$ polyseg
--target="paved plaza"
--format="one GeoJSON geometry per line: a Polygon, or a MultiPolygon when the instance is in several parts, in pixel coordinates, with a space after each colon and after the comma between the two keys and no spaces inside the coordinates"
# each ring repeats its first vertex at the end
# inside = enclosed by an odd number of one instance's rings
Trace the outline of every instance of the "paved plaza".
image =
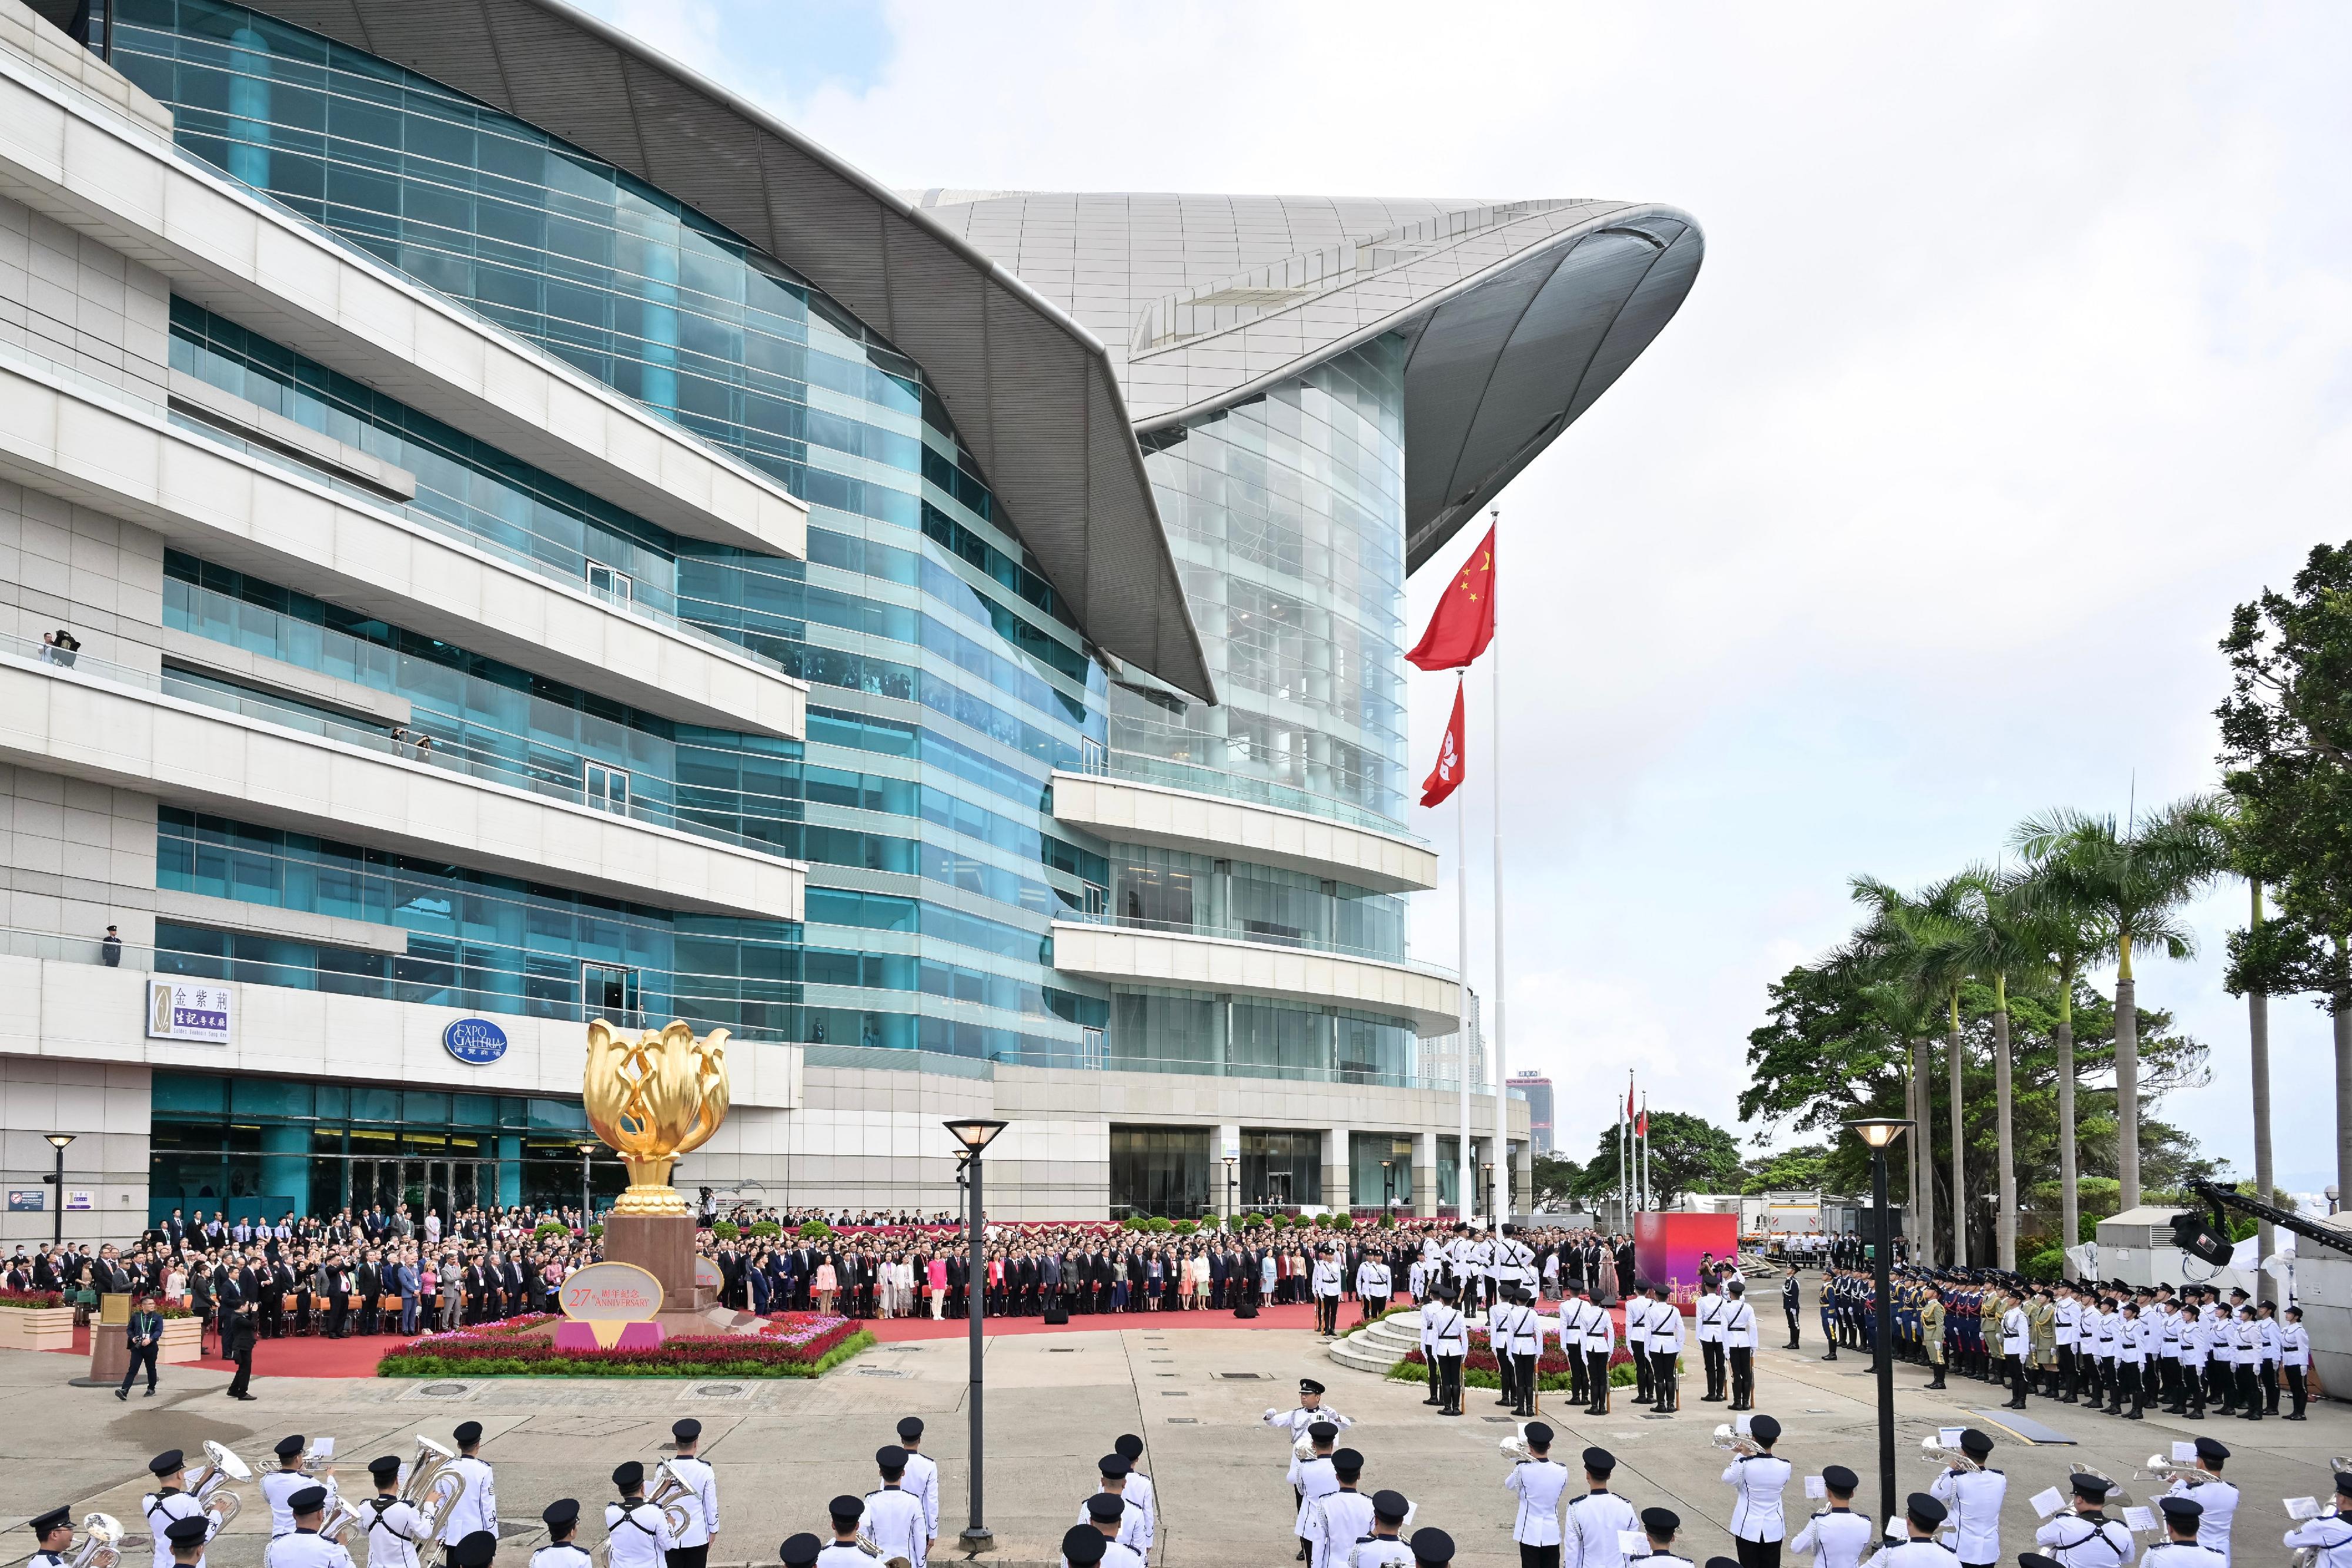
{"type": "MultiPolygon", "coordinates": [[[[135,1531],[148,1455],[214,1437],[252,1459],[288,1432],[333,1436],[362,1488],[364,1459],[473,1418],[484,1424],[512,1567],[539,1541],[538,1511],[557,1495],[606,1501],[609,1469],[624,1457],[656,1458],[677,1416],[698,1416],[720,1480],[724,1526],[712,1563],[772,1563],[785,1533],[821,1527],[825,1499],[875,1485],[869,1457],[907,1413],[923,1416],[945,1476],[944,1535],[961,1523],[965,1479],[965,1343],[937,1340],[879,1345],[819,1382],[257,1379],[258,1404],[226,1400],[221,1373],[167,1368],[164,1392],[151,1401],[63,1385],[77,1365],[59,1354],[1,1352],[0,1511],[9,1524],[58,1501],[114,1513],[135,1531]]],[[[1005,1563],[1042,1563],[1091,1488],[1094,1462],[1123,1431],[1143,1436],[1162,1511],[1159,1557],[1171,1566],[1288,1562],[1290,1511],[1281,1441],[1257,1424],[1267,1404],[1289,1406],[1297,1377],[1316,1375],[1358,1425],[1346,1439],[1367,1456],[1366,1487],[1398,1487],[1462,1544],[1464,1564],[1516,1563],[1496,1442],[1510,1430],[1486,1392],[1472,1390],[1465,1418],[1441,1421],[1421,1405],[1419,1389],[1335,1365],[1308,1332],[1199,1329],[1176,1313],[1110,1332],[1012,1334],[989,1343],[987,1512],[1005,1563]]],[[[2118,1478],[2141,1500],[2161,1487],[2125,1478],[2150,1454],[2193,1435],[2219,1437],[2237,1453],[2229,1472],[2245,1491],[2234,1540],[2249,1562],[2268,1560],[2286,1525],[2281,1498],[2328,1492],[2328,1456],[2352,1449],[2352,1408],[2315,1403],[2309,1422],[2122,1420],[2036,1399],[2027,1414],[2080,1445],[2031,1448],[2002,1436],[1993,1461],[2011,1480],[2002,1540],[2008,1560],[2029,1544],[2034,1519],[2026,1500],[2083,1459],[2118,1478]]],[[[1676,1417],[1647,1416],[1621,1396],[1614,1415],[1596,1420],[1557,1405],[1548,1413],[1566,1456],[1596,1442],[1619,1455],[1618,1490],[1637,1503],[1671,1506],[1685,1520],[1685,1549],[1696,1561],[1728,1550],[1724,1459],[1706,1441],[1721,1406],[1697,1403],[1696,1378],[1676,1417]]],[[[1841,1461],[1866,1478],[1864,1502],[1874,1504],[1873,1384],[1854,1352],[1830,1364],[1809,1322],[1804,1350],[1759,1354],[1759,1407],[1783,1421],[1781,1451],[1804,1475],[1841,1461]]],[[[1916,1453],[1922,1436],[1999,1406],[2000,1391],[1960,1379],[1940,1395],[1922,1391],[1922,1372],[1897,1368],[1901,1484],[1923,1489],[1933,1471],[1916,1453]]],[[[268,1511],[250,1495],[244,1517],[209,1558],[213,1568],[254,1568],[266,1540],[268,1511]]],[[[14,1531],[0,1562],[22,1562],[32,1542],[14,1531]]]]}

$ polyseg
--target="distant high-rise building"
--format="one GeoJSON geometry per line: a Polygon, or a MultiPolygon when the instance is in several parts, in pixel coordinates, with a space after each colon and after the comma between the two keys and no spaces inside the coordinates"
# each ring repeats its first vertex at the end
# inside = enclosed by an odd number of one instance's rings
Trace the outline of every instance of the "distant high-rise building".
{"type": "Polygon", "coordinates": [[[1553,1153],[1553,1087],[1550,1079],[1521,1071],[1508,1080],[1508,1092],[1512,1098],[1527,1102],[1529,1108],[1529,1135],[1531,1151],[1538,1156],[1553,1153]]]}

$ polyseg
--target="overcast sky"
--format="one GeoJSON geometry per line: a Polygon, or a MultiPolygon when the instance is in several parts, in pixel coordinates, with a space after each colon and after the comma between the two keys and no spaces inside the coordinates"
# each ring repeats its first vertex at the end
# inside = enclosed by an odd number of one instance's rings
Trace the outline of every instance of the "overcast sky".
{"type": "MultiPolygon", "coordinates": [[[[1544,1069],[1559,1086],[1561,1146],[1588,1155],[1630,1066],[1658,1106],[1730,1122],[1768,981],[1848,931],[1847,875],[1864,870],[1908,884],[1993,855],[2020,815],[2060,803],[2113,810],[2213,787],[2220,637],[2231,605],[2288,578],[2314,541],[2352,538],[2344,501],[2352,434],[2352,96],[2343,91],[2352,12],[2337,6],[1422,5],[864,5],[726,0],[599,0],[594,8],[774,110],[893,186],[1643,199],[1681,205],[1705,226],[1708,256],[1687,304],[1640,362],[1503,496],[1510,1066],[1544,1069]]],[[[2214,1085],[2166,1105],[2216,1154],[2251,1170],[2244,1008],[2220,988],[2221,936],[2244,905],[2234,885],[2200,908],[2200,958],[2141,967],[2142,1004],[2172,1009],[2213,1051],[2214,1085]]],[[[2315,1190],[2332,1177],[2326,1018],[2298,998],[2273,1004],[2281,1184],[2315,1190]]],[[[1485,675],[1473,684],[1473,980],[1492,985],[1485,675]]],[[[1455,949],[1453,883],[1416,900],[1416,956],[1450,962],[1455,949]]],[[[1415,777],[1424,770],[1452,693],[1444,677],[1414,677],[1415,777]]],[[[1412,823],[1453,857],[1450,807],[1412,823]]],[[[1414,632],[1444,576],[1416,579],[1414,632]]]]}

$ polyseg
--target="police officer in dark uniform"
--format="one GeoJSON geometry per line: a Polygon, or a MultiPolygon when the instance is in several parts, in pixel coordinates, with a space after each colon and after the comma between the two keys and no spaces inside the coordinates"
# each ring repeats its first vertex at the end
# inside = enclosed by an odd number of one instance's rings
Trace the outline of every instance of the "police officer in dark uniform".
{"type": "Polygon", "coordinates": [[[1781,1293],[1783,1312],[1788,1324],[1789,1338],[1785,1348],[1795,1349],[1801,1348],[1800,1319],[1801,1306],[1801,1289],[1795,1270],[1791,1269],[1784,1278],[1781,1293]]]}

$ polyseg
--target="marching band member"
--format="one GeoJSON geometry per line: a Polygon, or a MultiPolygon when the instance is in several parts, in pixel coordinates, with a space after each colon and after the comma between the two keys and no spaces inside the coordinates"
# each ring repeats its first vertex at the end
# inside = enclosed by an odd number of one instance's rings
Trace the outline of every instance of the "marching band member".
{"type": "Polygon", "coordinates": [[[1563,1561],[1570,1568],[1622,1568],[1624,1558],[1620,1533],[1638,1528],[1640,1521],[1631,1505],[1609,1489],[1616,1459],[1609,1451],[1596,1447],[1585,1448],[1581,1456],[1588,1490],[1569,1501],[1563,1542],[1563,1561]]]}
{"type": "Polygon", "coordinates": [[[1415,1532],[1409,1542],[1415,1568],[1450,1568],[1455,1548],[1451,1536],[1444,1531],[1429,1526],[1415,1532]]]}
{"type": "Polygon", "coordinates": [[[719,1510],[715,1469],[697,1455],[702,1428],[698,1420],[685,1418],[672,1424],[676,1456],[668,1461],[669,1472],[688,1488],[691,1500],[685,1504],[688,1526],[667,1553],[667,1568],[706,1568],[710,1542],[719,1531],[719,1510]]]}
{"type": "Polygon", "coordinates": [[[1344,1560],[1347,1568],[1391,1568],[1413,1563],[1412,1551],[1399,1538],[1411,1506],[1403,1495],[1389,1489],[1372,1494],[1373,1521],[1371,1533],[1362,1538],[1349,1551],[1344,1560]]]}
{"type": "MultiPolygon", "coordinates": [[[[881,1485],[866,1495],[857,1533],[879,1547],[884,1559],[903,1556],[916,1568],[925,1568],[929,1541],[927,1518],[921,1500],[903,1488],[908,1458],[907,1451],[894,1444],[877,1448],[875,1457],[881,1485]]],[[[1117,1461],[1123,1474],[1124,1461],[1117,1461]]]]}
{"type": "Polygon", "coordinates": [[[1365,1538],[1374,1519],[1373,1502],[1358,1490],[1364,1458],[1354,1448],[1341,1448],[1333,1453],[1331,1463],[1338,1488],[1318,1500],[1309,1521],[1310,1559],[1317,1568],[1335,1568],[1346,1552],[1365,1538]]]}
{"type": "Polygon", "coordinates": [[[27,1562],[27,1568],[65,1568],[65,1554],[70,1547],[73,1532],[70,1508],[61,1506],[27,1521],[36,1538],[37,1549],[27,1562]]]}
{"type": "MultiPolygon", "coordinates": [[[[844,1493],[834,1498],[827,1506],[833,1542],[820,1550],[814,1560],[817,1568],[871,1568],[873,1562],[857,1542],[859,1525],[866,1508],[861,1499],[844,1493]]],[[[1099,1532],[1090,1531],[1098,1546],[1102,1543],[1099,1532]]],[[[802,1538],[796,1536],[785,1544],[788,1549],[802,1538]]],[[[1100,1563],[1100,1552],[1087,1562],[1100,1563]]]]}
{"type": "Polygon", "coordinates": [[[1979,1468],[1952,1465],[1937,1476],[1930,1488],[1930,1495],[1948,1506],[1954,1532],[1952,1547],[1964,1568],[1991,1568],[2000,1563],[2000,1517],[2009,1483],[2003,1472],[1985,1466],[1994,1446],[1990,1437],[1977,1428],[1968,1428],[1959,1438],[1960,1450],[1979,1468]]]}
{"type": "Polygon", "coordinates": [[[1758,1446],[1759,1453],[1735,1455],[1720,1479],[1735,1489],[1736,1498],[1729,1526],[1741,1568],[1779,1568],[1785,1529],[1782,1496],[1793,1467],[1770,1452],[1781,1431],[1778,1420],[1765,1414],[1752,1417],[1748,1435],[1758,1446]]]}
{"type": "Polygon", "coordinates": [[[192,1517],[174,1519],[165,1529],[164,1533],[174,1568],[202,1568],[205,1558],[205,1548],[211,1527],[205,1517],[192,1517]]]}
{"type": "MultiPolygon", "coordinates": [[[[543,1510],[541,1517],[549,1531],[549,1544],[536,1551],[530,1561],[531,1568],[591,1568],[592,1556],[576,1544],[575,1536],[581,1506],[577,1500],[566,1498],[555,1500],[543,1510]]],[[[809,1552],[803,1564],[814,1562],[817,1544],[814,1536],[808,1536],[809,1552]]],[[[784,1559],[788,1564],[792,1560],[788,1554],[784,1559]]]]}
{"type": "Polygon", "coordinates": [[[1515,1414],[1523,1416],[1534,1416],[1545,1327],[1543,1318],[1536,1310],[1531,1291],[1523,1281],[1514,1288],[1516,1312],[1511,1336],[1517,1381],[1515,1414]]]}
{"type": "Polygon", "coordinates": [[[1533,1421],[1525,1427],[1525,1439],[1530,1457],[1515,1464],[1502,1484],[1518,1499],[1512,1536],[1520,1547],[1523,1568],[1559,1568],[1563,1532],[1560,1521],[1561,1499],[1570,1479],[1567,1470],[1548,1455],[1555,1433],[1547,1424],[1533,1421]]]}
{"type": "Polygon", "coordinates": [[[1640,1512],[1641,1528],[1645,1540],[1646,1550],[1641,1555],[1644,1561],[1688,1562],[1688,1560],[1671,1551],[1672,1544],[1679,1531],[1680,1517],[1668,1509],[1653,1507],[1640,1512]]]}
{"type": "MultiPolygon", "coordinates": [[[[478,1456],[483,1432],[480,1422],[468,1420],[455,1428],[452,1435],[461,1456],[447,1466],[445,1474],[464,1478],[464,1491],[443,1522],[440,1539],[446,1549],[446,1568],[464,1568],[456,1559],[455,1546],[473,1532],[488,1532],[495,1548],[498,1518],[493,1469],[478,1456]]],[[[654,1568],[658,1568],[660,1558],[653,1559],[654,1568]]],[[[616,1562],[610,1568],[624,1568],[616,1562]]]]}
{"type": "Polygon", "coordinates": [[[1322,1405],[1326,1386],[1314,1379],[1301,1379],[1298,1385],[1300,1402],[1291,1411],[1280,1413],[1268,1409],[1263,1417],[1264,1425],[1283,1432],[1286,1443],[1292,1445],[1316,1422],[1328,1422],[1341,1430],[1353,1426],[1352,1419],[1322,1405]]]}
{"type": "MultiPolygon", "coordinates": [[[[258,1490],[270,1509],[272,1539],[276,1539],[292,1533],[297,1527],[289,1502],[292,1495],[318,1483],[302,1469],[301,1459],[307,1439],[299,1434],[281,1438],[273,1448],[280,1468],[259,1476],[258,1490]]],[[[337,1494],[329,1467],[323,1485],[331,1508],[337,1494]]]]}
{"type": "Polygon", "coordinates": [[[153,1568],[173,1568],[172,1543],[167,1534],[174,1521],[194,1518],[206,1521],[206,1541],[218,1531],[216,1519],[193,1495],[183,1490],[184,1461],[182,1450],[173,1449],[158,1454],[150,1461],[149,1469],[157,1479],[158,1489],[142,1498],[142,1512],[148,1521],[154,1539],[153,1568]]]}
{"type": "Polygon", "coordinates": [[[2101,1476],[2079,1473],[2071,1476],[2072,1510],[2055,1515],[2037,1531],[2036,1541],[2058,1568],[2118,1568],[2132,1561],[2137,1546],[2130,1532],[2122,1522],[2105,1519],[2104,1502],[2109,1484],[2101,1476]]]}
{"type": "Polygon", "coordinates": [[[1125,1458],[1115,1452],[1098,1460],[1098,1488],[1081,1506],[1076,1522],[1084,1524],[1097,1521],[1091,1511],[1096,1500],[1104,1496],[1117,1498],[1122,1505],[1110,1538],[1137,1550],[1139,1554],[1147,1552],[1148,1528],[1143,1517],[1143,1511],[1125,1493],[1129,1467],[1125,1458]]]}
{"type": "Polygon", "coordinates": [[[2286,1548],[2315,1551],[2314,1568],[2352,1568],[2352,1473],[2338,1471],[2334,1476],[2335,1497],[2331,1510],[2287,1531],[2283,1542],[2286,1548]]]}
{"type": "MultiPolygon", "coordinates": [[[[939,1467],[935,1461],[919,1451],[925,1428],[921,1418],[909,1416],[896,1424],[900,1447],[908,1456],[903,1487],[922,1499],[925,1510],[928,1549],[935,1549],[939,1534],[939,1467]]],[[[1122,1437],[1114,1447],[1131,1462],[1141,1453],[1141,1440],[1122,1437]],[[1129,1453],[1126,1445],[1135,1442],[1135,1452],[1129,1453]]],[[[711,1508],[712,1533],[716,1534],[715,1479],[711,1508]]],[[[1149,1508],[1150,1490],[1148,1480],[1142,1482],[1147,1512],[1149,1508]]],[[[1139,1477],[1131,1477],[1128,1494],[1133,1496],[1139,1477]]]]}
{"type": "MultiPolygon", "coordinates": [[[[418,1568],[417,1542],[424,1537],[424,1520],[416,1509],[401,1500],[399,1487],[401,1462],[397,1455],[386,1455],[371,1461],[369,1470],[376,1494],[361,1506],[360,1516],[366,1525],[365,1542],[368,1568],[418,1568]]],[[[546,1568],[562,1568],[562,1564],[551,1563],[546,1568]]]]}
{"type": "Polygon", "coordinates": [[[2167,1494],[2156,1501],[2167,1531],[2167,1539],[2149,1547],[2144,1560],[2157,1568],[2226,1568],[2226,1559],[2198,1543],[2202,1508],[2191,1499],[2167,1494]]]}
{"type": "Polygon", "coordinates": [[[1821,1473],[1826,1496],[1826,1508],[1812,1514],[1805,1527],[1790,1542],[1790,1552],[1813,1554],[1815,1568],[1855,1568],[1874,1543],[1876,1532],[1870,1519],[1854,1512],[1851,1504],[1859,1481],[1853,1472],[1843,1466],[1829,1465],[1821,1473]]]}
{"type": "Polygon", "coordinates": [[[1391,1272],[1388,1263],[1376,1253],[1368,1250],[1358,1268],[1355,1284],[1360,1304],[1360,1322],[1370,1322],[1388,1310],[1393,1289],[1391,1272]]]}
{"type": "Polygon", "coordinates": [[[2198,1531],[2199,1543],[2217,1554],[2226,1565],[2231,1557],[2231,1533],[2240,1494],[2237,1487],[2221,1478],[2231,1450],[2210,1437],[2195,1440],[2195,1471],[2176,1480],[2164,1496],[2188,1498],[2200,1503],[2201,1517],[2198,1531]]]}
{"type": "MultiPolygon", "coordinates": [[[[1156,1531],[1156,1491],[1150,1476],[1136,1468],[1145,1449],[1141,1437],[1132,1434],[1123,1434],[1114,1443],[1114,1451],[1129,1465],[1121,1493],[1139,1518],[1141,1537],[1140,1550],[1148,1557],[1156,1531]]],[[[929,1531],[934,1542],[938,1536],[936,1483],[928,1500],[929,1511],[929,1531]]],[[[909,1476],[911,1480],[914,1468],[914,1457],[910,1453],[909,1476]]]]}
{"type": "Polygon", "coordinates": [[[1314,1506],[1320,1498],[1338,1489],[1333,1447],[1338,1428],[1328,1422],[1318,1422],[1308,1428],[1307,1437],[1312,1448],[1312,1458],[1300,1459],[1294,1454],[1286,1476],[1297,1500],[1294,1532],[1299,1543],[1294,1561],[1307,1562],[1312,1554],[1307,1525],[1314,1506]]]}
{"type": "Polygon", "coordinates": [[[325,1487],[310,1483],[290,1493],[286,1500],[295,1525],[289,1533],[274,1537],[262,1553],[264,1568],[353,1568],[347,1550],[319,1534],[331,1495],[325,1487]]]}
{"type": "MultiPolygon", "coordinates": [[[[1111,1494],[1097,1494],[1087,1504],[1087,1524],[1073,1529],[1092,1528],[1101,1547],[1101,1556],[1087,1558],[1090,1562],[1098,1562],[1106,1568],[1145,1568],[1144,1558],[1130,1546],[1115,1537],[1125,1511],[1124,1500],[1111,1494]]],[[[1074,1565],[1080,1559],[1071,1557],[1074,1565]]]]}
{"type": "Polygon", "coordinates": [[[1933,1539],[1948,1515],[1943,1504],[1927,1493],[1911,1493],[1906,1499],[1905,1515],[1906,1538],[1899,1542],[1891,1542],[1867,1561],[1864,1568],[1957,1568],[1958,1557],[1933,1539]]]}
{"type": "Polygon", "coordinates": [[[627,1459],[614,1469],[610,1477],[620,1496],[604,1510],[607,1536],[605,1546],[608,1568],[662,1568],[667,1549],[673,1544],[664,1511],[648,1504],[644,1498],[645,1467],[640,1461],[627,1459]]]}

